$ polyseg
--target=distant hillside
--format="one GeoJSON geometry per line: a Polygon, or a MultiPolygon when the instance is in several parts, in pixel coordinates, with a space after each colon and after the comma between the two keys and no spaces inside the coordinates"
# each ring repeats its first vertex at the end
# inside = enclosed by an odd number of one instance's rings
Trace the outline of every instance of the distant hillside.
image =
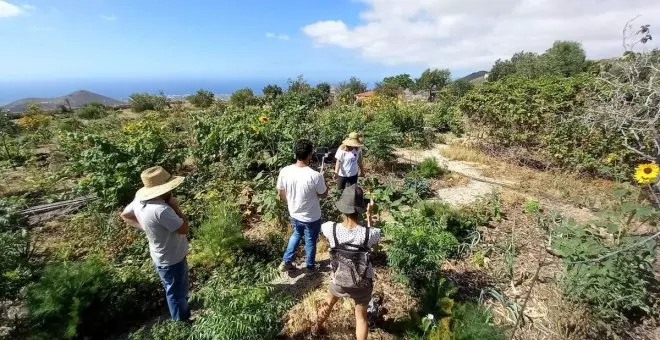
{"type": "Polygon", "coordinates": [[[488,71],[482,71],[484,70],[480,71],[474,72],[466,76],[459,79],[460,80],[466,80],[472,82],[481,80],[484,76],[488,74],[488,71]]]}
{"type": "Polygon", "coordinates": [[[17,114],[26,111],[29,104],[36,103],[40,104],[42,110],[48,111],[57,109],[59,105],[70,105],[72,109],[91,103],[99,103],[111,107],[123,105],[126,103],[107,97],[89,91],[81,90],[64,96],[52,98],[25,98],[11,103],[1,107],[1,109],[9,111],[10,113],[17,114]]]}

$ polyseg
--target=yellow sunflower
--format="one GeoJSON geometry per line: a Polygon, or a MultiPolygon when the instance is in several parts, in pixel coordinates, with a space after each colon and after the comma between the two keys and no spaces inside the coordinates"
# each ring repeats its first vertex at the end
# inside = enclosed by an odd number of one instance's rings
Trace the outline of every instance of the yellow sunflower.
{"type": "Polygon", "coordinates": [[[252,130],[256,133],[260,132],[259,131],[258,127],[255,125],[251,125],[252,130]]]}
{"type": "Polygon", "coordinates": [[[652,162],[648,164],[641,164],[637,166],[634,177],[636,181],[640,184],[649,184],[654,183],[660,172],[660,167],[652,162]]]}
{"type": "Polygon", "coordinates": [[[270,121],[269,120],[266,116],[260,116],[258,119],[261,123],[266,124],[270,121]]]}

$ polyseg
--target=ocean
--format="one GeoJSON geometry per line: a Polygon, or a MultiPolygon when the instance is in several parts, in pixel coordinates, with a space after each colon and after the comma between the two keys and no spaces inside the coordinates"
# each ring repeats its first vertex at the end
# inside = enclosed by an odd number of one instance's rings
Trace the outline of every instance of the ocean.
{"type": "MultiPolygon", "coordinates": [[[[194,93],[199,89],[206,89],[220,96],[226,96],[241,88],[251,88],[257,94],[261,94],[263,87],[269,84],[276,84],[285,89],[287,84],[287,79],[271,80],[259,80],[253,79],[233,80],[187,79],[172,79],[132,80],[128,79],[94,80],[77,79],[72,80],[35,81],[31,82],[0,82],[0,105],[4,105],[17,100],[29,97],[46,98],[62,96],[78,90],[86,90],[119,100],[126,101],[131,93],[141,92],[157,93],[162,90],[166,95],[177,96],[186,95],[194,93]]],[[[317,83],[310,80],[311,85],[317,83]]]]}

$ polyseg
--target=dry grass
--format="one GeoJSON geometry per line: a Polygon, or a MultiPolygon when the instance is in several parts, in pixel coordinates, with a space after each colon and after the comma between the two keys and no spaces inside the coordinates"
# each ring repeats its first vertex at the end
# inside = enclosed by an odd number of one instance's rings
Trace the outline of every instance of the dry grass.
{"type": "Polygon", "coordinates": [[[485,176],[503,179],[518,183],[518,189],[532,195],[549,198],[562,202],[574,204],[578,207],[586,207],[598,210],[613,200],[612,189],[619,184],[609,180],[588,178],[572,173],[548,171],[541,171],[513,164],[509,161],[490,156],[472,147],[454,144],[439,150],[443,156],[451,159],[480,164],[485,176]]]}
{"type": "MultiPolygon", "coordinates": [[[[375,268],[374,292],[382,292],[384,296],[384,306],[388,311],[384,318],[385,324],[392,324],[407,318],[410,311],[416,309],[417,301],[408,295],[402,285],[394,281],[391,272],[383,268],[375,268]]],[[[316,321],[316,314],[317,306],[326,299],[329,282],[327,275],[320,287],[304,296],[285,316],[285,325],[284,330],[287,338],[298,339],[305,338],[316,321]]],[[[326,339],[354,339],[355,320],[354,313],[355,303],[350,299],[339,299],[325,325],[328,331],[326,339]]],[[[396,337],[380,328],[369,332],[369,339],[395,339],[396,337]]]]}

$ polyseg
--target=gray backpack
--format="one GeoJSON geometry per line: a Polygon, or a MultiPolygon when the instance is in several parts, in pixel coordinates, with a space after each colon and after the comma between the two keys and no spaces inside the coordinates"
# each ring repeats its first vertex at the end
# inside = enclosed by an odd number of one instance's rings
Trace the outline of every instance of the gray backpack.
{"type": "Polygon", "coordinates": [[[344,288],[361,288],[371,286],[371,279],[367,277],[367,271],[370,264],[370,257],[371,251],[368,246],[370,232],[370,228],[365,228],[365,240],[362,245],[344,244],[340,244],[336,235],[337,223],[333,223],[333,230],[334,245],[329,252],[330,253],[332,269],[334,276],[334,284],[344,288]]]}

